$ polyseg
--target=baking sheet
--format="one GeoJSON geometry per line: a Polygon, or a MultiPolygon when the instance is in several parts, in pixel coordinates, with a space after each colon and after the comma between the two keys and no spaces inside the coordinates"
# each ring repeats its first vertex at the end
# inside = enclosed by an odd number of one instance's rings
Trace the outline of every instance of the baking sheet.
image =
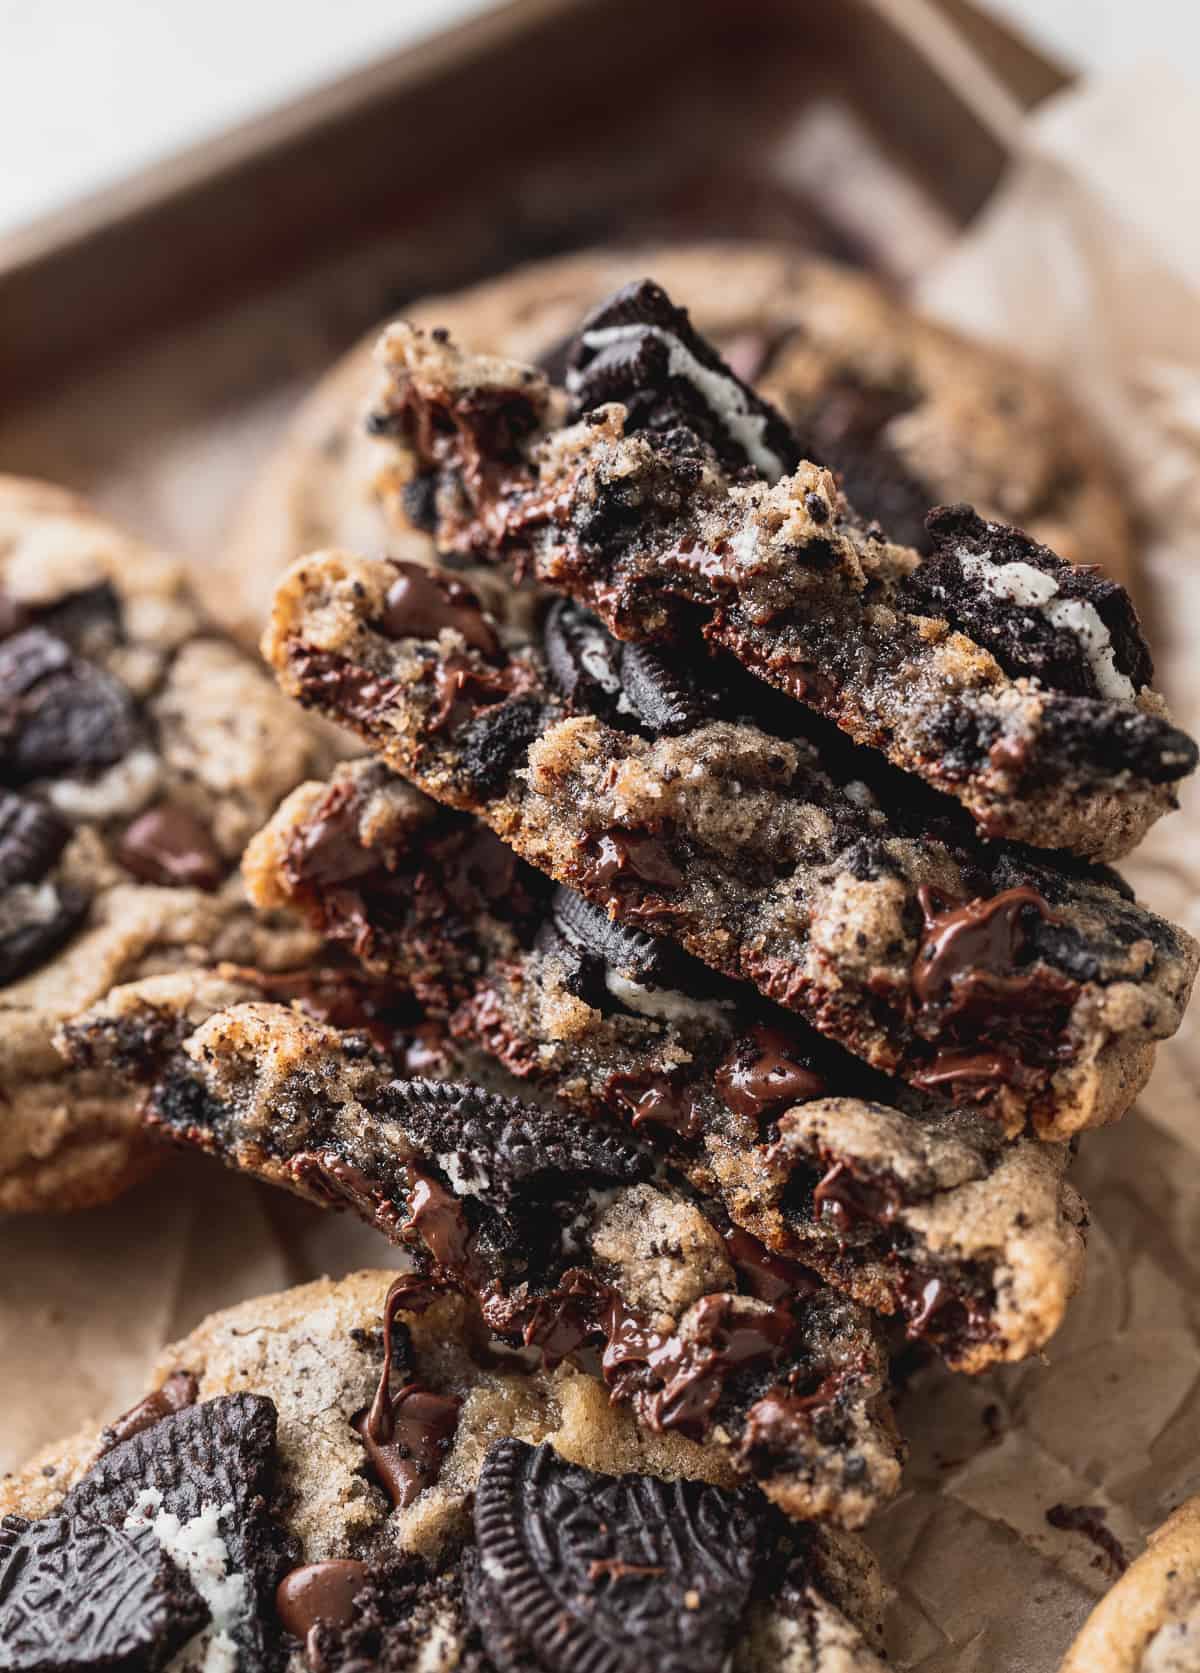
{"type": "MultiPolygon", "coordinates": [[[[1194,1020],[1165,1048],[1140,1110],[1115,1129],[1085,1137],[1076,1173],[1094,1213],[1087,1286],[1044,1359],[971,1381],[928,1366],[910,1379],[899,1414],[914,1449],[905,1492],[870,1531],[895,1591],[888,1636],[897,1667],[935,1673],[1050,1673],[1083,1617],[1115,1575],[1114,1548],[1046,1520],[1053,1507],[1097,1506],[1117,1547],[1135,1556],[1147,1531],[1200,1484],[1200,1175],[1195,1113],[1200,1041],[1194,1020]]],[[[911,242],[895,267],[926,274],[929,302],[1025,349],[1045,349],[1124,449],[1130,487],[1146,520],[1148,574],[1164,683],[1184,723],[1200,729],[1200,675],[1188,641],[1200,601],[1200,553],[1193,482],[1200,480],[1193,353],[1200,352],[1200,264],[1173,239],[1169,215],[1149,216],[1143,171],[1136,218],[1122,202],[1122,170],[1105,175],[1106,146],[1119,159],[1133,112],[1145,145],[1155,109],[1176,110],[1148,88],[1100,90],[1060,109],[1027,136],[1025,156],[983,225],[959,246],[935,204],[902,216],[911,242]]],[[[13,1463],[36,1445],[131,1403],[153,1351],[217,1306],[317,1274],[388,1262],[391,1253],[369,1232],[182,1157],[118,1205],[65,1219],[19,1219],[0,1226],[0,1465],[13,1463]]],[[[138,529],[199,556],[216,541],[226,506],[276,436],[296,392],[366,320],[450,253],[400,242],[328,269],[74,384],[70,397],[37,402],[0,426],[0,461],[82,485],[138,529]]],[[[1161,826],[1129,870],[1151,904],[1200,929],[1200,805],[1193,789],[1185,813],[1161,826]]],[[[800,117],[823,142],[872,157],[852,115],[836,106],[800,117]]],[[[885,169],[876,201],[892,201],[885,169]]]]}

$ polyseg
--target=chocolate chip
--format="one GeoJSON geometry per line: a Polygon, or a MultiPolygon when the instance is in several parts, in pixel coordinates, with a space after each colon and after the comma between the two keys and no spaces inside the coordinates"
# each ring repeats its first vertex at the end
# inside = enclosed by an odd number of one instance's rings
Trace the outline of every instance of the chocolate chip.
{"type": "Polygon", "coordinates": [[[684,882],[683,876],[660,838],[644,832],[615,830],[587,839],[578,863],[583,880],[592,886],[618,887],[634,879],[657,888],[674,889],[684,882]]]}
{"type": "Polygon", "coordinates": [[[310,1564],[291,1570],[278,1585],[275,1602],[276,1610],[283,1625],[294,1637],[304,1640],[313,1626],[322,1621],[341,1626],[348,1625],[353,1618],[353,1600],[366,1584],[368,1571],[364,1563],[352,1560],[330,1560],[310,1564]]]}
{"type": "Polygon", "coordinates": [[[282,1573],[297,1562],[296,1544],[273,1519],[269,1509],[275,1486],[276,1409],[270,1399],[247,1392],[220,1397],[171,1414],[104,1452],[63,1500],[62,1512],[84,1523],[120,1526],[149,1488],[156,1492],[156,1508],[189,1523],[206,1509],[221,1508],[220,1528],[231,1571],[245,1574],[256,1606],[248,1618],[231,1630],[250,1666],[262,1666],[266,1657],[265,1638],[274,1592],[282,1573]]]}
{"type": "Polygon", "coordinates": [[[66,643],[37,626],[0,643],[0,775],[13,784],[60,774],[103,769],[122,759],[137,740],[139,728],[135,707],[128,692],[99,668],[72,655],[66,643]]]}
{"type": "Polygon", "coordinates": [[[548,611],[543,624],[543,646],[547,664],[554,686],[574,709],[606,719],[615,718],[621,693],[621,647],[595,617],[571,600],[557,599],[548,611]]]}
{"type": "Polygon", "coordinates": [[[681,427],[706,441],[722,461],[735,470],[748,465],[772,482],[795,468],[802,456],[791,428],[781,414],[737,377],[715,349],[695,332],[686,310],[676,307],[660,287],[648,279],[629,283],[592,311],[582,324],[570,356],[567,384],[577,416],[606,402],[619,401],[628,409],[627,430],[651,429],[666,436],[681,427]]]}
{"type": "Polygon", "coordinates": [[[537,1669],[541,1673],[642,1673],[651,1666],[663,1673],[718,1673],[728,1664],[757,1573],[763,1542],[762,1527],[749,1498],[693,1481],[665,1482],[642,1476],[609,1477],[564,1462],[545,1444],[535,1449],[511,1438],[496,1443],[486,1456],[476,1490],[474,1521],[478,1558],[470,1566],[466,1606],[488,1653],[499,1666],[537,1669]]]}
{"type": "Polygon", "coordinates": [[[452,629],[459,633],[469,646],[488,657],[496,656],[499,646],[495,631],[486,618],[479,600],[464,584],[451,576],[417,563],[393,560],[397,576],[387,594],[384,613],[377,624],[381,632],[393,639],[414,638],[435,639],[442,629],[452,629]]]}
{"type": "Polygon", "coordinates": [[[746,1037],[739,1039],[714,1072],[714,1082],[723,1102],[734,1112],[757,1120],[779,1112],[786,1107],[819,1097],[828,1089],[824,1077],[803,1061],[804,1054],[799,1046],[780,1031],[763,1024],[755,1024],[746,1037]]]}
{"type": "Polygon", "coordinates": [[[0,1667],[7,1673],[82,1673],[91,1668],[133,1673],[154,1673],[207,1621],[209,1611],[185,1574],[169,1559],[149,1525],[131,1531],[58,1514],[30,1523],[14,1516],[0,1520],[0,1667]]]}
{"type": "Polygon", "coordinates": [[[142,814],[127,827],[118,846],[118,859],[131,874],[145,882],[167,886],[190,887],[211,891],[220,885],[226,868],[209,828],[187,810],[164,803],[142,814]]]}
{"type": "Polygon", "coordinates": [[[39,882],[57,861],[70,835],[70,827],[48,807],[0,789],[0,892],[18,884],[39,882]]]}
{"type": "Polygon", "coordinates": [[[142,1432],[173,1413],[195,1404],[198,1396],[198,1384],[196,1378],[189,1372],[176,1372],[167,1378],[159,1389],[153,1391],[102,1430],[100,1445],[102,1451],[108,1451],[114,1446],[142,1432]]]}

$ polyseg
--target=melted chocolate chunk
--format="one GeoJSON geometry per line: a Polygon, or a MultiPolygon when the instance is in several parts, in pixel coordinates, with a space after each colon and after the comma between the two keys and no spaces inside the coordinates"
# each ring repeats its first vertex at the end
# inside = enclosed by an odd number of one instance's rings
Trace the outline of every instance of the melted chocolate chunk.
{"type": "Polygon", "coordinates": [[[189,887],[210,891],[218,887],[227,869],[209,827],[185,809],[164,803],[143,813],[126,828],[118,847],[118,858],[127,870],[142,881],[165,886],[189,887]]]}
{"type": "Polygon", "coordinates": [[[995,1333],[995,1324],[989,1297],[976,1294],[964,1286],[952,1284],[948,1276],[915,1269],[900,1275],[897,1288],[899,1300],[907,1320],[907,1334],[910,1339],[925,1338],[949,1352],[969,1342],[985,1340],[995,1333]]]}
{"type": "Polygon", "coordinates": [[[207,1620],[210,1613],[186,1574],[169,1559],[149,1525],[131,1531],[58,1514],[32,1522],[14,1516],[0,1520],[0,1667],[7,1673],[83,1673],[92,1668],[121,1673],[155,1673],[207,1620]]]}
{"type": "Polygon", "coordinates": [[[606,1086],[606,1092],[628,1110],[635,1130],[647,1124],[664,1128],[686,1141],[696,1139],[703,1130],[702,1114],[684,1081],[660,1074],[632,1075],[617,1075],[610,1076],[606,1086]]]}
{"type": "Polygon", "coordinates": [[[904,1204],[903,1196],[895,1181],[882,1178],[872,1180],[860,1177],[846,1160],[834,1160],[813,1190],[812,1199],[815,1212],[844,1238],[852,1234],[858,1224],[863,1222],[876,1226],[889,1225],[904,1204]]]}
{"type": "Polygon", "coordinates": [[[166,1417],[195,1404],[198,1397],[198,1381],[190,1372],[180,1371],[171,1374],[159,1389],[153,1391],[116,1419],[101,1432],[100,1447],[102,1453],[148,1429],[166,1417]]]}
{"type": "Polygon", "coordinates": [[[444,1458],[454,1439],[461,1400],[452,1396],[442,1396],[410,1382],[393,1395],[390,1386],[395,1348],[396,1315],[400,1310],[423,1311],[439,1296],[440,1285],[420,1276],[404,1274],[390,1285],[385,1302],[383,1320],[384,1355],[377,1387],[370,1407],[352,1421],[374,1471],[395,1507],[406,1507],[426,1488],[437,1481],[444,1458]]]}
{"type": "Polygon", "coordinates": [[[1105,1556],[1116,1574],[1123,1574],[1129,1565],[1129,1558],[1121,1542],[1107,1525],[1105,1508],[1101,1506],[1083,1505],[1074,1506],[1058,1503],[1046,1511],[1046,1522],[1054,1529],[1081,1533],[1091,1541],[1105,1556]]]}
{"type": "Polygon", "coordinates": [[[716,1087],[727,1107],[738,1114],[760,1120],[785,1108],[821,1096],[828,1089],[824,1078],[802,1062],[795,1044],[779,1031],[766,1025],[756,1024],[751,1028],[749,1036],[738,1041],[717,1069],[714,1076],[716,1087]]]}
{"type": "Polygon", "coordinates": [[[734,1227],[723,1237],[727,1252],[737,1271],[743,1290],[761,1301],[774,1304],[817,1292],[822,1286],[822,1281],[815,1273],[801,1264],[769,1249],[755,1237],[740,1227],[734,1227]]]}
{"type": "Polygon", "coordinates": [[[616,830],[585,839],[578,863],[580,871],[590,886],[618,886],[628,876],[661,889],[675,889],[683,883],[683,877],[662,839],[652,834],[616,830]]]}
{"type": "Polygon", "coordinates": [[[282,1573],[297,1561],[297,1546],[274,1519],[270,1509],[275,1483],[276,1410],[270,1399],[247,1392],[218,1398],[171,1413],[106,1450],[65,1497],[60,1512],[83,1523],[117,1527],[138,1508],[140,1496],[147,1488],[156,1491],[155,1511],[169,1512],[185,1524],[212,1507],[222,1508],[220,1527],[231,1571],[246,1575],[254,1608],[231,1631],[248,1666],[273,1666],[269,1620],[274,1592],[282,1573]]]}
{"type": "Polygon", "coordinates": [[[299,1185],[322,1201],[336,1207],[350,1207],[362,1218],[393,1239],[399,1235],[402,1217],[401,1211],[382,1185],[370,1178],[334,1150],[299,1152],[289,1160],[288,1169],[299,1185]]]}
{"type": "Polygon", "coordinates": [[[919,613],[942,617],[986,647],[1010,675],[1035,677],[1051,690],[1092,699],[1101,695],[1082,634],[1054,621],[1044,609],[997,597],[975,573],[976,560],[989,566],[1020,565],[1054,581],[1054,599],[1091,605],[1107,632],[1116,668],[1138,691],[1152,682],[1153,666],[1134,605],[1125,589],[1089,566],[1073,566],[1018,530],[984,521],[967,504],[934,508],[927,520],[933,554],[911,574],[899,591],[904,606],[919,613]]]}
{"type": "Polygon", "coordinates": [[[991,896],[943,907],[929,888],[919,891],[926,924],[912,972],[916,1032],[928,1040],[945,1040],[923,1080],[989,1079],[989,1063],[996,1068],[991,1078],[1009,1079],[1026,1065],[1049,1061],[1078,992],[1078,983],[1037,958],[1028,927],[1033,916],[1052,923],[1057,921],[1043,895],[1023,884],[991,896]]]}
{"type": "Polygon", "coordinates": [[[628,410],[627,431],[650,429],[665,434],[682,427],[707,442],[726,465],[736,468],[747,466],[773,481],[795,469],[802,456],[795,436],[784,418],[735,374],[717,351],[695,332],[685,309],[676,307],[661,288],[648,279],[629,283],[592,311],[583,322],[569,356],[567,384],[577,416],[607,402],[620,401],[628,410]]]}
{"type": "Polygon", "coordinates": [[[0,642],[0,777],[12,785],[57,775],[103,770],[121,760],[137,741],[140,726],[130,693],[100,669],[72,655],[66,643],[38,626],[0,642]]]}
{"type": "Polygon", "coordinates": [[[650,1665],[664,1673],[718,1673],[727,1665],[757,1574],[764,1530],[749,1498],[695,1482],[665,1483],[650,1477],[608,1477],[565,1463],[546,1445],[534,1449],[515,1439],[496,1443],[486,1456],[476,1492],[474,1518],[479,1560],[471,1566],[466,1605],[485,1648],[497,1666],[536,1669],[540,1673],[643,1673],[650,1665]]]}
{"type": "Polygon", "coordinates": [[[491,658],[498,653],[499,645],[494,629],[483,613],[482,605],[473,592],[456,578],[415,563],[392,560],[399,576],[388,591],[384,614],[377,625],[387,637],[398,640],[403,638],[434,639],[445,627],[457,631],[470,647],[491,658]]]}

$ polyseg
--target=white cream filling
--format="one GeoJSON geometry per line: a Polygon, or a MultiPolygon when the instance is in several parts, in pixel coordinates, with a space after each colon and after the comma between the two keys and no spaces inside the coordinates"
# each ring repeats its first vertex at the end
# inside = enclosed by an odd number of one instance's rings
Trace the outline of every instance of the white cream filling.
{"type": "Polygon", "coordinates": [[[605,974],[605,985],[610,994],[629,1009],[649,1018],[670,1022],[701,1021],[720,1027],[726,1014],[733,1008],[733,1001],[700,1001],[676,990],[647,988],[608,968],[605,974]]]}
{"type": "Polygon", "coordinates": [[[92,781],[64,779],[47,785],[47,796],[56,810],[73,822],[99,821],[121,816],[130,816],[140,811],[158,790],[162,776],[162,765],[158,756],[147,747],[134,750],[92,781]]]}
{"type": "MultiPolygon", "coordinates": [[[[583,335],[584,346],[597,351],[617,343],[649,335],[667,345],[669,375],[688,381],[716,414],[756,468],[773,483],[786,473],[786,464],[765,444],[767,418],[752,409],[745,393],[733,379],[704,365],[673,335],[657,326],[631,324],[594,329],[583,335]]],[[[580,374],[572,371],[568,379],[569,388],[578,387],[580,374]]]]}
{"type": "Polygon", "coordinates": [[[476,1195],[487,1192],[490,1188],[490,1179],[486,1170],[482,1168],[473,1160],[472,1164],[474,1171],[468,1176],[464,1171],[459,1153],[453,1152],[435,1155],[435,1160],[440,1169],[444,1172],[457,1196],[476,1195]]]}
{"type": "Polygon", "coordinates": [[[251,1617],[252,1604],[246,1576],[230,1571],[229,1551],[219,1529],[222,1516],[233,1515],[233,1505],[204,1506],[197,1516],[183,1523],[176,1514],[162,1509],[162,1491],[151,1486],[139,1493],[134,1509],[126,1517],[124,1527],[131,1530],[149,1524],[163,1549],[188,1576],[210,1611],[210,1623],[175,1655],[171,1669],[199,1668],[202,1673],[237,1673],[238,1653],[233,1631],[251,1617]]]}
{"type": "Polygon", "coordinates": [[[1136,694],[1131,681],[1117,669],[1110,633],[1094,606],[1084,600],[1060,598],[1057,579],[1021,561],[997,565],[983,557],[960,550],[956,554],[964,576],[995,598],[1040,611],[1054,627],[1071,632],[1081,644],[1101,696],[1118,701],[1133,701],[1136,694]]]}

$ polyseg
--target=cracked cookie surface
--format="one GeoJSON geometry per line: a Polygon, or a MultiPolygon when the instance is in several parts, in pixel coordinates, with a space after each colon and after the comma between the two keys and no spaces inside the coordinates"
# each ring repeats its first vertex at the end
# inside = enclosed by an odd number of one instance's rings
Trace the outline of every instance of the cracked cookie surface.
{"type": "Polygon", "coordinates": [[[91,1070],[68,1071],[51,1043],[56,1026],[118,983],[229,958],[270,967],[305,962],[316,943],[295,919],[251,911],[237,870],[242,846],[284,795],[326,758],[311,729],[240,650],[210,627],[193,602],[180,567],[107,524],[71,495],[41,483],[0,479],[0,1209],[71,1208],[107,1199],[146,1169],[150,1159],[126,1089],[91,1070]]]}

